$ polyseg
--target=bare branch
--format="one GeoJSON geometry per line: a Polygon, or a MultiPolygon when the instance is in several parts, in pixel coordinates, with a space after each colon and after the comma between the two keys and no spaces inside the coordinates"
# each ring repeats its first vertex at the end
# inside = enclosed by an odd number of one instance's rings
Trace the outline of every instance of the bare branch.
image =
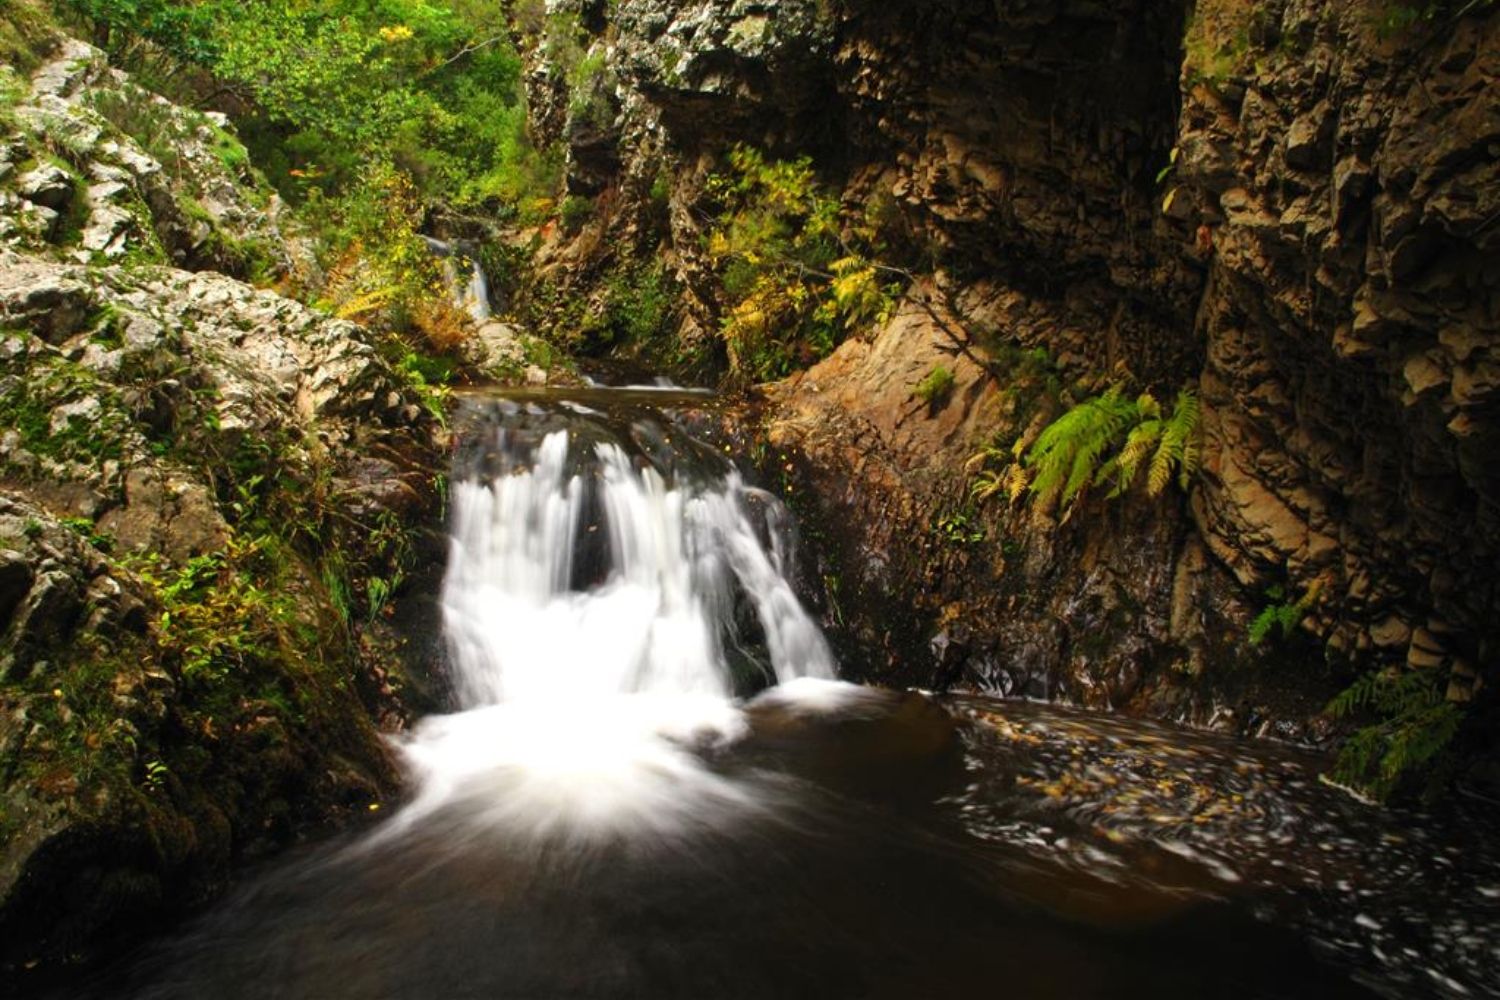
{"type": "Polygon", "coordinates": [[[506,35],[498,35],[481,41],[467,44],[451,57],[443,62],[424,71],[420,76],[425,77],[433,74],[474,53],[485,49],[505,40],[506,35]]]}

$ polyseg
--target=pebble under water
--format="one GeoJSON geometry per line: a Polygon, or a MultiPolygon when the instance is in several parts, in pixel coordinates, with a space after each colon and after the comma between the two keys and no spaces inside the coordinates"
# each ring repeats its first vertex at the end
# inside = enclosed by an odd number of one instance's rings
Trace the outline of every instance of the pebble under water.
{"type": "Polygon", "coordinates": [[[830,652],[788,583],[794,555],[785,511],[657,409],[689,398],[600,393],[472,402],[460,420],[452,555],[444,600],[457,697],[454,713],[425,721],[400,744],[414,790],[399,814],[370,831],[280,862],[179,933],[67,996],[150,998],[909,998],[996,995],[1025,998],[1474,996],[1500,982],[1500,868],[1483,815],[1413,817],[1365,805],[1316,781],[1320,763],[1297,750],[1032,704],[872,690],[838,682],[830,652]]]}

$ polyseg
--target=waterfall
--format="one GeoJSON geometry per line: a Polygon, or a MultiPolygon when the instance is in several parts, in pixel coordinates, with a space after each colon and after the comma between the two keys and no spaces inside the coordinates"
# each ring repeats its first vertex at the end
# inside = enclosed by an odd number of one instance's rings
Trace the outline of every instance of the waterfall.
{"type": "Polygon", "coordinates": [[[487,401],[460,441],[452,478],[450,560],[441,601],[458,712],[425,720],[401,748],[416,781],[416,798],[388,829],[398,831],[434,813],[471,829],[501,829],[510,836],[559,834],[574,837],[619,831],[666,833],[709,820],[724,809],[754,807],[755,790],[711,772],[702,756],[741,737],[746,724],[735,695],[750,669],[752,686],[780,683],[776,698],[800,693],[819,702],[841,689],[827,642],[791,589],[788,516],[774,496],[747,486],[733,466],[654,416],[616,426],[576,406],[545,412],[538,405],[487,401]]]}
{"type": "Polygon", "coordinates": [[[492,308],[487,280],[476,255],[469,253],[462,247],[432,237],[424,236],[422,238],[434,255],[442,260],[445,277],[454,305],[468,314],[474,320],[481,323],[491,318],[492,308]],[[468,270],[466,275],[460,273],[460,263],[468,270]]]}

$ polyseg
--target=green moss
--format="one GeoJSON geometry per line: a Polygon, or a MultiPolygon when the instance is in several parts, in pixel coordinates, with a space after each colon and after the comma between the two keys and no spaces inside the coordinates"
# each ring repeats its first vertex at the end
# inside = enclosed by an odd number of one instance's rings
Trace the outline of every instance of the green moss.
{"type": "Polygon", "coordinates": [[[248,150],[235,136],[215,125],[211,127],[213,138],[212,150],[226,170],[238,177],[244,177],[250,166],[250,156],[248,150]]]}
{"type": "Polygon", "coordinates": [[[11,361],[14,383],[8,392],[0,393],[0,425],[16,429],[23,447],[34,454],[56,460],[91,465],[122,457],[133,437],[133,419],[115,387],[98,379],[89,369],[50,353],[29,352],[21,362],[11,361]],[[59,406],[96,400],[101,408],[97,417],[60,419],[54,428],[53,415],[59,406]]]}
{"type": "Polygon", "coordinates": [[[936,406],[947,400],[951,394],[955,383],[954,371],[945,366],[937,365],[917,384],[913,391],[915,397],[930,406],[936,406]]]}
{"type": "Polygon", "coordinates": [[[575,233],[595,215],[595,205],[593,200],[585,197],[570,195],[562,201],[559,212],[559,218],[564,230],[570,233],[575,233]]]}
{"type": "Polygon", "coordinates": [[[58,33],[51,10],[44,4],[35,0],[8,0],[0,9],[0,60],[14,67],[19,73],[29,75],[39,67],[56,47],[58,33]]]}

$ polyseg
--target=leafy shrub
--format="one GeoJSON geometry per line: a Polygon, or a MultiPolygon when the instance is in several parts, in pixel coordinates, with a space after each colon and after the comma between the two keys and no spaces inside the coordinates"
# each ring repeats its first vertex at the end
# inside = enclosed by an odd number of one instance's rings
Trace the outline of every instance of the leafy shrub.
{"type": "Polygon", "coordinates": [[[517,207],[555,179],[550,156],[541,156],[526,137],[520,84],[521,60],[512,44],[504,7],[463,0],[317,0],[296,4],[261,0],[64,0],[63,7],[88,25],[115,60],[142,74],[147,83],[193,104],[205,89],[230,100],[254,159],[288,199],[298,203],[313,189],[330,196],[357,186],[371,165],[399,168],[411,176],[424,196],[463,201],[500,197],[517,207]],[[159,64],[163,57],[212,76],[212,84],[159,64]]]}
{"type": "Polygon", "coordinates": [[[642,344],[660,335],[664,330],[671,307],[672,299],[664,268],[659,264],[645,265],[617,276],[608,283],[606,317],[621,343],[642,344]]]}
{"type": "Polygon", "coordinates": [[[728,154],[729,171],[711,177],[707,191],[719,207],[707,237],[707,251],[720,277],[725,307],[720,326],[732,375],[759,381],[782,377],[827,355],[844,337],[885,320],[893,309],[897,285],[880,281],[875,233],[860,221],[844,226],[838,201],[824,191],[814,174],[810,158],[775,162],[751,147],[739,146],[728,154]]]}

